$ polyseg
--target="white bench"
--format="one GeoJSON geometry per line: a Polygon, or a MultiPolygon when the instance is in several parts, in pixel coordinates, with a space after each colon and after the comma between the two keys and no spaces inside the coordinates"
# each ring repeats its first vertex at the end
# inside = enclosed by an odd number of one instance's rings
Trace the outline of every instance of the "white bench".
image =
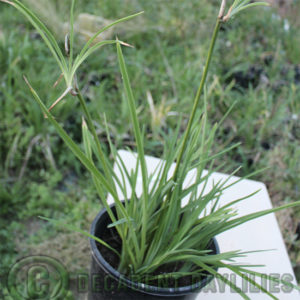
{"type": "MultiPolygon", "coordinates": [[[[245,251],[275,249],[271,251],[252,253],[245,257],[240,258],[235,262],[257,265],[264,265],[264,267],[256,267],[251,269],[265,274],[277,276],[282,279],[289,280],[296,284],[295,277],[277,221],[274,213],[266,216],[250,221],[238,227],[217,236],[216,238],[219,244],[221,252],[235,250],[241,250],[245,251]]],[[[234,207],[238,209],[239,216],[254,212],[272,208],[272,204],[268,195],[266,187],[263,183],[251,180],[242,180],[225,191],[220,200],[220,204],[225,204],[233,200],[250,194],[258,190],[260,190],[257,194],[239,203],[234,207]]],[[[196,300],[227,300],[243,299],[240,295],[232,291],[228,285],[224,285],[220,280],[214,279],[211,284],[199,293],[196,300]]],[[[272,299],[257,289],[233,274],[230,270],[224,269],[219,269],[220,273],[235,281],[234,282],[246,292],[250,299],[257,300],[272,299]]],[[[300,295],[298,291],[294,290],[290,291],[285,290],[282,284],[267,281],[266,289],[272,293],[280,300],[295,300],[300,299],[300,295]]],[[[136,156],[127,151],[120,150],[119,153],[125,163],[126,168],[129,170],[135,168],[136,160],[136,156]]],[[[154,172],[161,160],[157,158],[147,156],[146,161],[149,174],[154,172]]],[[[228,175],[219,173],[213,173],[209,180],[208,191],[213,181],[215,182],[228,179],[228,175]]],[[[187,185],[193,180],[195,173],[192,169],[187,176],[185,183],[187,185]]],[[[140,196],[142,189],[142,184],[137,185],[136,193],[140,196]]],[[[255,277],[256,283],[263,284],[262,279],[259,277],[255,277]]],[[[232,177],[228,183],[236,181],[239,177],[232,177]]],[[[125,199],[120,190],[118,192],[120,199],[125,199]]],[[[118,168],[115,163],[114,170],[120,174],[118,168]]],[[[174,171],[175,164],[170,172],[174,171]]],[[[113,200],[109,197],[110,204],[113,200]]],[[[139,180],[141,183],[141,177],[139,176],[139,180]]],[[[128,184],[128,192],[130,188],[128,184]]]]}

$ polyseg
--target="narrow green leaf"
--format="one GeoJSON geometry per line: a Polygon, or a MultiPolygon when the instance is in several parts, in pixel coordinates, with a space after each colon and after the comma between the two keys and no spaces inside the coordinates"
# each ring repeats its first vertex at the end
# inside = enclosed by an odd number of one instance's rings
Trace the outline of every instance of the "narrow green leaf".
{"type": "Polygon", "coordinates": [[[18,0],[14,0],[13,4],[31,23],[37,30],[41,36],[51,52],[60,67],[62,72],[66,79],[67,69],[67,65],[64,56],[55,39],[53,35],[47,28],[34,13],[18,0]]]}
{"type": "Polygon", "coordinates": [[[72,67],[71,74],[70,76],[73,77],[80,66],[89,56],[101,47],[105,45],[117,44],[116,43],[118,42],[114,40],[106,40],[104,41],[98,42],[98,43],[94,45],[90,48],[81,56],[77,56],[72,67]]]}
{"type": "Polygon", "coordinates": [[[137,149],[139,160],[141,165],[141,169],[143,186],[143,195],[141,201],[143,201],[142,214],[142,228],[141,249],[143,249],[142,253],[146,247],[146,237],[148,217],[148,210],[147,212],[148,206],[148,175],[146,163],[145,159],[143,141],[137,115],[133,93],[131,87],[130,82],[121,47],[120,43],[117,43],[117,50],[119,65],[123,80],[126,96],[130,112],[135,138],[137,145],[137,149]]]}
{"type": "MultiPolygon", "coordinates": [[[[123,218],[121,219],[120,219],[117,221],[109,224],[107,227],[108,228],[116,227],[118,225],[125,224],[123,223],[128,223],[128,220],[124,218],[123,218]]],[[[134,221],[131,217],[129,221],[129,222],[133,222],[134,221]]]]}
{"type": "Polygon", "coordinates": [[[83,142],[85,150],[85,152],[87,156],[91,161],[92,159],[92,154],[91,141],[91,137],[88,130],[87,125],[83,117],[82,120],[82,130],[83,142]]]}
{"type": "Polygon", "coordinates": [[[102,33],[112,27],[118,24],[123,22],[128,21],[144,13],[145,12],[140,12],[135,14],[134,14],[120,19],[106,26],[95,33],[89,40],[82,49],[80,53],[77,58],[80,60],[84,55],[88,49],[92,44],[97,37],[102,33]]]}
{"type": "Polygon", "coordinates": [[[242,296],[242,298],[247,300],[251,300],[243,291],[232,282],[222,275],[216,271],[211,267],[201,262],[198,262],[199,266],[200,266],[211,274],[215,276],[216,276],[216,278],[220,279],[226,284],[230,286],[235,292],[239,293],[240,296],[242,296]]]}
{"type": "Polygon", "coordinates": [[[295,202],[291,203],[290,203],[282,206],[257,212],[253,213],[237,218],[234,219],[226,223],[221,231],[217,232],[220,233],[226,231],[232,228],[234,228],[242,224],[255,219],[269,214],[274,213],[281,210],[298,206],[300,206],[300,201],[295,202]]]}
{"type": "Polygon", "coordinates": [[[247,276],[245,276],[240,272],[238,267],[232,266],[233,265],[221,264],[225,267],[229,269],[234,272],[244,280],[246,279],[246,280],[254,286],[261,290],[262,292],[266,294],[270,297],[275,300],[279,300],[278,298],[274,296],[267,290],[261,285],[259,284],[254,280],[247,276]]]}
{"type": "Polygon", "coordinates": [[[256,2],[254,3],[249,4],[239,7],[238,7],[234,10],[231,12],[230,17],[231,17],[239,13],[244,10],[252,7],[263,6],[269,6],[269,4],[265,2],[256,2]]]}

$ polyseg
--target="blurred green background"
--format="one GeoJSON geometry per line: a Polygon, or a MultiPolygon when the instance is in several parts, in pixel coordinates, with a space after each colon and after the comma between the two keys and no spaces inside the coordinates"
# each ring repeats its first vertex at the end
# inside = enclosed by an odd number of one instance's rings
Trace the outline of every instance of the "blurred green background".
{"type": "MultiPolygon", "coordinates": [[[[53,89],[53,84],[61,74],[47,48],[31,25],[13,8],[0,3],[0,206],[0,235],[1,279],[17,258],[36,253],[50,255],[64,262],[68,269],[75,272],[89,266],[89,247],[85,237],[59,229],[37,218],[40,215],[60,219],[86,229],[101,207],[89,176],[62,142],[44,117],[32,98],[22,78],[25,73],[48,107],[63,90],[63,84],[53,89]]],[[[220,33],[207,84],[209,118],[212,123],[218,121],[233,103],[238,102],[222,127],[214,146],[215,151],[233,143],[242,142],[241,146],[225,157],[227,163],[224,172],[229,172],[241,164],[240,177],[263,167],[270,167],[253,179],[266,182],[274,206],[299,199],[300,165],[300,37],[299,0],[288,1],[271,1],[272,7],[250,10],[223,27],[220,33]]],[[[116,36],[136,47],[124,49],[141,122],[146,129],[146,154],[160,156],[163,134],[171,134],[180,113],[187,119],[200,77],[215,19],[220,1],[190,0],[163,1],[159,0],[111,0],[91,1],[77,0],[76,16],[77,49],[100,26],[112,20],[143,10],[145,14],[108,32],[103,38],[112,38],[116,36]]],[[[134,147],[134,143],[129,113],[123,95],[115,48],[109,46],[102,48],[81,67],[78,76],[81,88],[88,102],[102,144],[106,147],[107,141],[104,125],[104,113],[107,120],[112,139],[118,148],[134,147]]],[[[64,36],[67,31],[68,12],[70,1],[23,0],[37,11],[64,47],[64,36]]],[[[300,209],[294,209],[277,215],[295,272],[300,281],[300,209]]],[[[77,142],[81,143],[81,112],[77,99],[70,95],[52,110],[56,118],[77,142]]]]}

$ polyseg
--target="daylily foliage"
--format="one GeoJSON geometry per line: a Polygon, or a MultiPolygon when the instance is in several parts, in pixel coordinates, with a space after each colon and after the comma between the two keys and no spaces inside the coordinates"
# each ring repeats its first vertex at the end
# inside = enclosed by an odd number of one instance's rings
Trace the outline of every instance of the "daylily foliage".
{"type": "MultiPolygon", "coordinates": [[[[183,266],[172,275],[179,277],[189,274],[200,274],[204,272],[219,276],[222,281],[229,285],[245,299],[250,299],[242,290],[216,271],[216,267],[224,267],[242,277],[246,274],[262,274],[249,270],[243,265],[234,264],[234,259],[248,254],[238,250],[213,255],[207,250],[212,238],[217,235],[256,218],[284,209],[300,205],[300,202],[289,203],[283,206],[239,217],[233,207],[237,203],[251,197],[254,193],[223,206],[218,205],[222,193],[233,184],[227,181],[214,183],[210,191],[204,192],[210,176],[218,168],[213,168],[214,159],[238,146],[238,144],[225,149],[219,153],[212,154],[211,150],[216,132],[223,120],[210,128],[207,121],[207,103],[205,85],[214,48],[221,24],[229,21],[240,12],[248,8],[267,4],[268,3],[235,0],[227,10],[226,1],[222,1],[199,86],[184,135],[180,137],[180,121],[173,136],[167,138],[164,147],[163,160],[156,170],[155,174],[148,174],[145,158],[143,135],[139,122],[134,97],[122,49],[127,44],[117,39],[94,43],[96,38],[103,32],[116,24],[133,19],[142,13],[139,13],[120,19],[101,29],[88,41],[76,56],[74,52],[74,12],[75,0],[72,1],[70,16],[70,30],[65,42],[65,51],[61,50],[53,35],[34,13],[18,0],[11,1],[0,0],[13,6],[27,18],[40,34],[58,64],[66,85],[66,90],[53,104],[50,108],[57,104],[64,96],[70,93],[77,97],[83,110],[82,133],[84,150],[74,142],[54,117],[26,78],[24,78],[34,98],[49,121],[72,152],[90,172],[98,194],[111,219],[110,227],[115,227],[122,242],[122,249],[120,253],[104,241],[68,224],[63,224],[67,228],[78,231],[97,240],[120,257],[119,271],[126,275],[134,273],[142,278],[164,264],[180,262],[184,262],[183,266]],[[103,46],[116,43],[118,60],[136,143],[137,160],[134,172],[128,172],[114,145],[109,141],[111,154],[121,174],[121,178],[115,173],[109,159],[103,151],[86,104],[76,80],[76,73],[84,61],[103,46]],[[197,174],[194,182],[188,188],[183,185],[187,173],[194,168],[197,174]],[[139,171],[141,171],[143,192],[139,199],[135,193],[139,171]],[[108,194],[114,198],[117,214],[113,213],[106,199],[108,194]],[[120,189],[125,198],[124,204],[118,197],[117,188],[120,189]],[[174,161],[177,164],[172,176],[167,176],[174,161]],[[188,197],[188,204],[182,208],[181,199],[188,197]],[[131,193],[127,191],[126,182],[130,183],[131,193]],[[203,188],[199,189],[200,184],[203,188]]],[[[249,277],[245,277],[251,283],[260,289],[273,299],[278,299],[249,277]]],[[[271,276],[267,279],[299,289],[292,284],[271,276]]],[[[62,224],[60,221],[49,220],[54,223],[62,224]]],[[[231,175],[235,175],[236,169],[231,175]]],[[[159,275],[152,278],[157,279],[159,275]]]]}

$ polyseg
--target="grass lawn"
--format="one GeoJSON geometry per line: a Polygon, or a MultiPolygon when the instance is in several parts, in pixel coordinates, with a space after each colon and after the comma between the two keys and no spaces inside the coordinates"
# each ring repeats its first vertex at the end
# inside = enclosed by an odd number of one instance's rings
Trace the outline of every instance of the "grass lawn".
{"type": "MultiPolygon", "coordinates": [[[[17,11],[1,2],[0,7],[0,202],[0,236],[1,278],[16,259],[31,254],[38,253],[52,256],[64,262],[69,271],[74,272],[87,268],[89,264],[89,246],[85,237],[56,228],[36,217],[41,215],[66,221],[86,230],[101,207],[90,178],[59,138],[34,101],[22,77],[24,73],[49,107],[63,90],[63,86],[51,87],[60,74],[48,50],[37,33],[17,11]],[[69,244],[76,244],[76,252],[71,251],[69,244]]],[[[252,179],[266,182],[273,204],[278,205],[300,199],[300,22],[296,12],[300,10],[300,0],[287,1],[279,8],[273,0],[273,7],[254,9],[229,24],[222,27],[207,84],[208,106],[211,124],[220,120],[232,104],[236,104],[220,130],[214,147],[216,151],[239,141],[241,145],[216,164],[226,161],[223,172],[229,172],[241,165],[240,176],[265,167],[269,168],[252,179]]],[[[164,134],[171,135],[181,114],[186,121],[201,74],[210,37],[220,1],[190,0],[163,1],[159,0],[118,0],[88,1],[80,0],[76,8],[76,28],[78,45],[102,24],[144,9],[145,14],[108,32],[104,39],[117,37],[135,46],[124,50],[138,106],[139,116],[146,134],[146,154],[160,156],[164,134]]],[[[93,55],[80,69],[78,75],[101,141],[106,150],[108,143],[104,125],[105,117],[111,133],[111,138],[118,148],[135,147],[129,113],[125,100],[114,46],[106,46],[93,55]]],[[[63,48],[69,1],[44,1],[23,0],[41,13],[41,17],[55,33],[63,48]]],[[[296,275],[300,281],[300,208],[277,215],[296,275]]],[[[53,109],[53,114],[77,142],[81,143],[81,113],[76,97],[68,96],[53,109]]]]}

